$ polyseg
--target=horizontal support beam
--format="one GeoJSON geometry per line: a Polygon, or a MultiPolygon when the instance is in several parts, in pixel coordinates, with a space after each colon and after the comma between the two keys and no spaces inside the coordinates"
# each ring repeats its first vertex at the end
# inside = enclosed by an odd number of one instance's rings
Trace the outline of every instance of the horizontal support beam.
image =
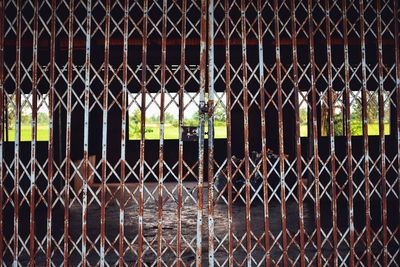
{"type": "MultiPolygon", "coordinates": [[[[86,39],[84,38],[74,38],[73,45],[74,43],[74,49],[85,49],[86,39]]],[[[178,46],[182,43],[180,38],[170,38],[166,40],[166,46],[178,46]]],[[[50,44],[50,39],[43,39],[38,41],[38,49],[48,49],[50,44]]],[[[142,38],[131,38],[127,41],[129,46],[142,46],[142,38]]],[[[186,39],[186,46],[200,46],[200,39],[196,38],[190,38],[186,39]]],[[[123,45],[123,38],[110,38],[110,46],[116,46],[118,47],[123,45]]],[[[68,38],[59,38],[59,46],[61,50],[68,50],[68,38]]],[[[292,38],[280,38],[280,46],[292,46],[292,38]]],[[[309,46],[309,38],[297,38],[297,46],[309,46]]],[[[147,41],[148,46],[154,45],[155,46],[161,46],[162,38],[156,39],[154,38],[147,41]]],[[[348,45],[359,46],[361,45],[361,39],[355,38],[348,38],[348,45]]],[[[21,47],[32,47],[33,43],[33,39],[21,39],[21,47]]],[[[341,38],[331,38],[331,45],[343,45],[345,41],[341,38]]],[[[230,46],[241,46],[242,42],[240,38],[230,39],[230,46]]],[[[258,40],[255,38],[249,38],[246,42],[247,46],[258,46],[258,40]]],[[[16,46],[16,40],[12,38],[7,38],[4,42],[6,46],[16,46]]],[[[214,46],[221,46],[225,47],[225,39],[219,38],[214,40],[214,46]]],[[[104,46],[104,39],[92,39],[92,45],[99,46],[104,46]]],[[[382,45],[394,45],[394,39],[382,39],[382,45]]],[[[264,40],[263,45],[266,46],[275,46],[275,40],[264,40]]],[[[315,44],[320,45],[326,45],[326,40],[315,39],[315,44]]],[[[372,44],[376,45],[376,39],[366,39],[364,44],[372,44]]]]}

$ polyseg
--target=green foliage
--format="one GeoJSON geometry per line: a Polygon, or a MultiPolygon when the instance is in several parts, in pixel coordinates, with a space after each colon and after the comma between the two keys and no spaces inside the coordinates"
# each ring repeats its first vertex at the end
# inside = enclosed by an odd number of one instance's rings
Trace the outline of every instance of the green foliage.
{"type": "MultiPolygon", "coordinates": [[[[214,111],[214,129],[216,134],[215,137],[218,138],[226,138],[226,113],[224,108],[219,104],[214,111]]],[[[179,120],[176,115],[166,112],[165,115],[165,131],[164,133],[165,139],[177,139],[179,135],[179,120]]],[[[135,109],[134,111],[129,114],[129,133],[130,139],[136,140],[140,138],[140,132],[141,112],[139,109],[135,109]]],[[[153,115],[146,118],[146,126],[145,131],[146,135],[146,139],[159,139],[159,135],[160,129],[159,130],[160,116],[158,115],[153,115]]],[[[185,118],[184,123],[185,126],[193,126],[195,127],[199,125],[199,112],[194,112],[190,118],[185,118]]],[[[205,120],[208,120],[208,116],[209,115],[205,114],[205,120]]]]}

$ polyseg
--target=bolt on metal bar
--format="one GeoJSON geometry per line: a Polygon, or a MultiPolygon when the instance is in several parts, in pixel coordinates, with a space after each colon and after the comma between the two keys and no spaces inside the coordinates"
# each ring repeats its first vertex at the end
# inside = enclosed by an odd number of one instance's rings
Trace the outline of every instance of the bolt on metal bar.
{"type": "Polygon", "coordinates": [[[15,77],[15,83],[16,107],[15,132],[14,155],[14,211],[14,225],[13,248],[13,266],[17,266],[19,259],[19,203],[19,199],[20,169],[20,147],[19,149],[20,141],[20,133],[21,103],[21,37],[21,24],[22,18],[21,12],[22,6],[20,0],[18,0],[16,4],[17,4],[16,32],[16,54],[15,77]]]}
{"type": "Polygon", "coordinates": [[[257,0],[257,32],[259,56],[259,69],[260,91],[261,127],[262,149],[262,162],[263,184],[263,193],[264,201],[263,205],[264,213],[264,243],[266,255],[265,260],[265,265],[270,267],[271,260],[270,251],[269,228],[269,220],[268,197],[268,181],[267,158],[267,148],[266,139],[267,135],[266,128],[266,123],[265,106],[266,106],[265,95],[264,56],[263,39],[262,9],[262,4],[261,0],[257,0]]]}
{"type": "Polygon", "coordinates": [[[109,49],[110,29],[110,0],[106,0],[105,7],[105,30],[104,53],[104,74],[103,81],[104,85],[103,94],[103,114],[102,137],[102,159],[101,194],[101,201],[100,230],[100,266],[104,267],[105,263],[106,222],[106,190],[107,168],[107,142],[108,120],[108,112],[109,80],[109,59],[110,53],[109,49]]]}
{"type": "Polygon", "coordinates": [[[229,266],[233,266],[233,244],[234,240],[233,235],[233,228],[232,221],[233,217],[232,204],[232,138],[231,131],[232,133],[231,118],[231,75],[230,52],[230,19],[229,15],[230,7],[230,2],[226,0],[224,2],[224,25],[225,47],[225,74],[226,106],[226,110],[227,140],[227,166],[228,188],[228,229],[229,233],[228,242],[228,262],[229,266]]]}
{"type": "Polygon", "coordinates": [[[32,118],[31,123],[32,127],[32,131],[30,167],[30,204],[29,202],[30,210],[30,222],[29,247],[30,265],[35,265],[35,209],[36,205],[35,201],[36,185],[36,153],[37,131],[37,94],[38,72],[37,74],[38,66],[38,31],[39,9],[39,4],[37,0],[34,0],[34,20],[33,39],[32,80],[32,118]]]}
{"type": "Polygon", "coordinates": [[[377,0],[376,6],[377,18],[377,30],[378,60],[379,86],[378,91],[379,119],[379,124],[380,156],[381,187],[382,205],[382,221],[383,253],[383,265],[386,266],[388,265],[388,249],[387,216],[387,207],[386,168],[385,140],[384,125],[384,87],[383,70],[384,66],[383,59],[382,29],[381,5],[380,0],[377,0]]]}
{"type": "Polygon", "coordinates": [[[308,12],[308,23],[310,58],[311,71],[310,76],[311,83],[312,105],[312,132],[313,154],[313,158],[314,167],[313,165],[315,192],[315,216],[316,230],[317,252],[317,266],[322,266],[321,239],[321,229],[320,206],[320,196],[319,173],[319,156],[318,141],[317,106],[317,100],[316,83],[315,85],[316,77],[315,69],[316,67],[315,61],[314,40],[314,36],[313,17],[312,10],[313,12],[312,0],[308,0],[307,8],[308,12]]]}
{"type": "Polygon", "coordinates": [[[123,84],[122,89],[121,112],[121,149],[120,147],[121,155],[120,184],[119,207],[119,247],[118,249],[119,259],[118,263],[120,267],[124,266],[124,242],[125,234],[124,230],[125,214],[125,198],[126,160],[126,141],[127,117],[126,113],[127,107],[127,96],[128,74],[128,34],[129,4],[129,0],[124,0],[124,4],[123,11],[124,9],[123,26],[123,84]]]}
{"type": "Polygon", "coordinates": [[[296,16],[296,4],[295,0],[291,0],[290,10],[291,16],[291,30],[293,57],[293,76],[294,90],[295,112],[295,119],[296,127],[295,131],[296,147],[296,173],[298,181],[298,197],[299,219],[300,259],[300,265],[303,267],[305,266],[305,248],[304,250],[305,242],[304,216],[303,197],[303,189],[302,166],[301,145],[300,122],[300,118],[299,111],[300,107],[299,100],[299,89],[298,66],[297,37],[296,16]]]}
{"type": "Polygon", "coordinates": [[[214,86],[214,42],[213,44],[214,36],[214,0],[208,0],[208,45],[207,43],[208,50],[208,234],[208,252],[209,266],[214,266],[214,253],[215,255],[214,246],[214,115],[213,117],[214,109],[214,99],[215,95],[214,86]]]}
{"type": "Polygon", "coordinates": [[[370,175],[369,159],[370,161],[369,152],[368,127],[367,101],[367,68],[366,55],[365,32],[364,5],[363,0],[359,0],[360,24],[360,29],[361,49],[362,83],[362,117],[363,145],[364,161],[363,168],[365,180],[364,185],[365,183],[365,205],[366,213],[365,211],[366,230],[365,234],[366,236],[367,258],[367,266],[372,266],[372,259],[371,236],[371,225],[370,202],[370,175]]]}
{"type": "Polygon", "coordinates": [[[147,47],[148,9],[148,2],[149,1],[145,0],[143,6],[143,24],[142,59],[142,64],[141,68],[142,72],[141,83],[141,104],[140,108],[141,112],[140,143],[140,153],[139,186],[139,196],[138,219],[138,236],[137,263],[138,267],[142,267],[142,260],[143,238],[143,182],[144,176],[145,158],[144,160],[145,152],[145,123],[146,101],[147,74],[147,47]]]}
{"type": "Polygon", "coordinates": [[[47,174],[48,178],[47,218],[46,237],[46,267],[50,267],[52,263],[52,219],[53,215],[52,211],[53,205],[53,175],[54,153],[54,115],[53,117],[54,109],[55,78],[55,66],[56,32],[56,11],[57,5],[56,0],[51,0],[51,24],[50,35],[51,33],[50,42],[50,75],[49,108],[49,130],[48,153],[48,170],[47,174]]]}
{"type": "Polygon", "coordinates": [[[186,59],[185,55],[186,45],[186,33],[187,5],[186,0],[182,0],[182,20],[181,37],[180,60],[180,76],[179,99],[179,130],[178,167],[178,196],[177,219],[177,243],[176,247],[177,251],[177,267],[180,267],[182,259],[181,256],[181,250],[182,228],[182,209],[183,195],[182,197],[183,189],[183,160],[184,162],[183,153],[183,141],[182,136],[184,121],[184,94],[186,77],[185,76],[186,59]]]}

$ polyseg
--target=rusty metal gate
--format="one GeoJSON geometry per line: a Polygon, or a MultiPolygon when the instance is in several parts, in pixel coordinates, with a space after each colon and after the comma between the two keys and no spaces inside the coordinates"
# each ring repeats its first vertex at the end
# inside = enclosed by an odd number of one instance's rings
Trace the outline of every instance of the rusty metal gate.
{"type": "Polygon", "coordinates": [[[0,0],[0,238],[0,266],[156,266],[293,266],[400,266],[400,106],[399,4],[397,0],[280,1],[176,0],[101,0],[0,0]]]}

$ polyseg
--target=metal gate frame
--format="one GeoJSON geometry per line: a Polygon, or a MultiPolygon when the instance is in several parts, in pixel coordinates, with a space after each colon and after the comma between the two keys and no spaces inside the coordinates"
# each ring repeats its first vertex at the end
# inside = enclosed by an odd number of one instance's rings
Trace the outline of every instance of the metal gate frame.
{"type": "Polygon", "coordinates": [[[81,265],[128,265],[147,266],[190,265],[203,266],[302,265],[398,266],[400,261],[400,178],[400,92],[399,9],[397,0],[373,1],[354,0],[332,1],[272,1],[184,0],[142,1],[2,0],[0,6],[0,200],[0,265],[73,265],[71,258],[79,258],[81,265]],[[185,99],[199,108],[199,124],[196,162],[188,160],[182,130],[185,121],[185,99]],[[177,142],[177,161],[170,163],[165,155],[169,141],[165,139],[166,111],[172,104],[179,109],[179,138],[177,142]],[[146,140],[146,113],[149,103],[158,103],[160,111],[160,138],[157,142],[158,158],[154,161],[147,159],[155,145],[146,140]],[[225,105],[227,134],[225,151],[214,137],[214,111],[217,105],[225,105]],[[132,105],[140,108],[140,142],[129,141],[129,109],[132,105]],[[368,102],[374,93],[378,100],[378,137],[369,136],[368,102]],[[38,109],[44,105],[48,108],[49,142],[38,142],[38,109]],[[357,97],[361,102],[362,136],[352,136],[352,109],[357,97]],[[31,142],[21,142],[23,108],[31,110],[31,142]],[[172,202],[176,207],[176,234],[168,237],[164,222],[172,215],[164,209],[172,202]],[[339,138],[335,132],[335,106],[338,100],[342,106],[344,135],[339,138]],[[309,137],[301,136],[300,106],[304,103],[308,106],[309,137]],[[239,233],[234,211],[240,201],[245,202],[244,233],[239,233]],[[118,232],[114,237],[108,227],[107,212],[118,207],[118,232]],[[93,115],[101,110],[101,138],[93,139],[93,115]],[[191,212],[196,222],[196,233],[185,233],[185,212],[191,212]],[[93,140],[101,140],[100,160],[93,165],[90,160],[93,140]],[[99,232],[94,238],[90,230],[93,222],[89,211],[99,208],[99,232]],[[146,231],[151,215],[157,218],[157,234],[149,239],[146,231]],[[9,140],[8,110],[15,114],[14,143],[9,140]],[[321,108],[327,107],[328,134],[321,135],[321,108]],[[115,143],[110,134],[114,130],[120,133],[118,144],[119,158],[114,162],[112,150],[115,143]],[[279,207],[279,229],[273,229],[271,211],[277,202],[279,207]],[[390,108],[390,135],[385,134],[385,104],[390,108]],[[178,65],[173,68],[168,53],[179,47],[178,65]],[[120,110],[120,123],[117,130],[111,127],[114,109],[120,110]],[[268,157],[270,142],[276,143],[278,157],[275,161],[268,157]],[[292,203],[296,204],[296,226],[287,216],[292,203]],[[221,232],[221,219],[216,212],[226,211],[227,229],[221,232]],[[72,190],[75,176],[82,180],[82,188],[76,192],[72,190]],[[131,216],[137,221],[137,233],[127,227],[131,216]],[[261,158],[256,161],[252,158],[252,147],[260,148],[261,158]],[[264,179],[256,189],[251,182],[257,174],[264,179]],[[245,184],[237,189],[232,182],[243,176],[245,184]],[[307,221],[305,214],[311,205],[314,222],[307,221]],[[235,162],[235,150],[239,145],[243,156],[235,162]],[[254,225],[262,207],[262,227],[254,225]],[[184,185],[190,178],[197,184],[192,190],[184,185]],[[223,178],[227,184],[221,189],[214,183],[223,178]],[[225,101],[218,97],[219,87],[225,92],[225,101]],[[78,123],[84,138],[76,138],[78,123]],[[322,218],[327,206],[332,218],[322,218]],[[92,178],[100,181],[96,187],[89,185],[92,178]],[[46,222],[41,224],[42,208],[45,212],[46,222]],[[79,228],[74,223],[77,216],[82,219],[79,228]],[[156,46],[161,56],[154,59],[154,51],[156,46]],[[188,54],[196,50],[199,54],[197,59],[188,54]],[[75,155],[82,153],[82,160],[78,162],[75,155]],[[342,218],[341,207],[348,209],[342,218]],[[294,141],[291,149],[288,133],[294,141]],[[153,201],[157,212],[151,213],[153,201]],[[62,223],[57,219],[62,209],[62,223]],[[205,141],[206,121],[209,130],[205,141]],[[273,185],[275,175],[280,182],[273,185]],[[156,97],[148,96],[154,90],[156,97]],[[257,115],[259,124],[253,122],[257,115]]]}

